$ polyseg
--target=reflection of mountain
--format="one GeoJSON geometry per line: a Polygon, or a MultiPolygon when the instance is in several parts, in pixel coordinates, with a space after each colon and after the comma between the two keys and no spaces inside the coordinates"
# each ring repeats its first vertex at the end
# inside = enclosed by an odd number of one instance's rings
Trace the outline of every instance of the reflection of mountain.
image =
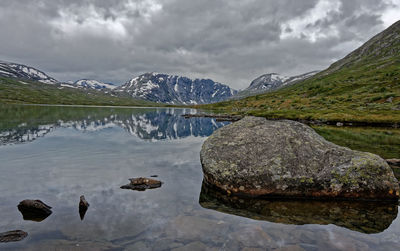
{"type": "Polygon", "coordinates": [[[213,131],[225,125],[227,123],[216,122],[215,119],[204,118],[186,119],[181,116],[181,111],[179,115],[170,111],[161,110],[153,113],[147,113],[137,116],[132,116],[131,118],[126,120],[116,121],[116,124],[127,130],[131,134],[139,137],[143,139],[163,140],[164,139],[174,139],[183,138],[191,136],[196,136],[205,137],[211,135],[213,131]]]}
{"type": "Polygon", "coordinates": [[[302,225],[307,224],[318,224],[323,225],[332,224],[363,233],[379,233],[388,228],[397,216],[399,206],[395,203],[372,202],[362,201],[320,201],[278,200],[246,199],[225,195],[208,187],[203,183],[201,192],[199,202],[202,207],[226,213],[254,219],[278,223],[302,225]]]}
{"type": "Polygon", "coordinates": [[[0,144],[11,144],[16,143],[29,142],[43,136],[57,128],[73,128],[80,131],[87,132],[102,130],[106,128],[119,127],[123,128],[130,134],[145,140],[154,140],[177,139],[192,136],[199,137],[205,137],[211,135],[213,131],[225,125],[227,122],[216,122],[215,119],[205,118],[196,118],[184,119],[181,115],[188,112],[195,113],[195,110],[169,109],[156,109],[148,110],[138,109],[130,110],[130,113],[125,110],[121,111],[114,109],[108,113],[102,114],[102,117],[94,116],[89,112],[82,116],[77,120],[72,119],[64,120],[55,116],[53,124],[47,122],[44,126],[37,123],[31,126],[29,122],[21,120],[18,126],[6,129],[0,129],[0,144]]]}
{"type": "Polygon", "coordinates": [[[13,130],[0,131],[0,145],[8,144],[12,144],[32,141],[40,137],[42,137],[56,128],[56,125],[42,125],[35,127],[30,128],[25,126],[23,123],[20,127],[12,129],[13,130]]]}

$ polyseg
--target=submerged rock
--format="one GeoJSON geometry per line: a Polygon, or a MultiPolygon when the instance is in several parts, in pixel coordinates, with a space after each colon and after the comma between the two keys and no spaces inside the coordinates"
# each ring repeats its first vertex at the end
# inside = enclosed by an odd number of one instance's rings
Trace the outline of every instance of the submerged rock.
{"type": "Polygon", "coordinates": [[[11,231],[0,233],[0,242],[12,242],[19,241],[25,238],[28,234],[25,232],[21,230],[13,230],[15,231],[11,231]]]}
{"type": "Polygon", "coordinates": [[[200,156],[203,168],[205,182],[229,193],[247,196],[311,198],[345,198],[381,200],[397,200],[399,196],[399,184],[391,169],[385,160],[374,154],[356,151],[336,145],[327,141],[319,135],[311,128],[301,123],[287,120],[273,121],[255,117],[245,117],[244,119],[215,131],[203,144],[200,156]]]}
{"type": "Polygon", "coordinates": [[[81,220],[83,220],[86,213],[90,204],[87,202],[84,196],[85,195],[81,195],[80,197],[79,208],[79,213],[81,220]]]}
{"type": "Polygon", "coordinates": [[[129,179],[130,181],[130,183],[126,185],[121,186],[122,189],[129,189],[143,191],[147,189],[152,189],[161,187],[162,183],[163,182],[153,179],[149,178],[139,177],[140,178],[135,178],[129,179]]]}
{"type": "Polygon", "coordinates": [[[24,200],[19,203],[18,208],[22,215],[24,220],[28,220],[40,222],[47,218],[52,212],[51,207],[47,205],[43,202],[39,200],[24,200]]]}
{"type": "Polygon", "coordinates": [[[291,224],[297,225],[312,224],[325,225],[332,224],[346,228],[351,230],[369,234],[382,232],[388,228],[396,218],[398,214],[398,207],[397,202],[391,201],[363,201],[357,200],[353,201],[345,200],[334,200],[330,201],[326,200],[304,200],[282,199],[268,199],[246,198],[235,196],[229,196],[218,190],[212,188],[203,183],[199,199],[199,204],[203,207],[221,212],[248,218],[276,223],[291,224]]]}

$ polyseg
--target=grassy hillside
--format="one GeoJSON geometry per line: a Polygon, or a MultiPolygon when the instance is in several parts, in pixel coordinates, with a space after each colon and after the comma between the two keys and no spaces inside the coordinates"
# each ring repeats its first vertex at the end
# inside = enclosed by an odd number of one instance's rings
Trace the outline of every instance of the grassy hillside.
{"type": "Polygon", "coordinates": [[[94,90],[88,92],[90,93],[77,89],[64,87],[60,90],[60,86],[46,84],[22,80],[0,77],[0,103],[7,104],[19,104],[23,103],[36,104],[54,104],[77,105],[108,105],[131,106],[161,106],[158,104],[138,99],[134,99],[128,96],[116,97],[94,90]]]}
{"type": "Polygon", "coordinates": [[[269,118],[280,118],[314,120],[380,123],[400,123],[400,22],[398,22],[373,38],[361,47],[316,76],[292,86],[276,91],[239,100],[223,102],[199,107],[235,114],[244,114],[262,116],[269,118]]]}

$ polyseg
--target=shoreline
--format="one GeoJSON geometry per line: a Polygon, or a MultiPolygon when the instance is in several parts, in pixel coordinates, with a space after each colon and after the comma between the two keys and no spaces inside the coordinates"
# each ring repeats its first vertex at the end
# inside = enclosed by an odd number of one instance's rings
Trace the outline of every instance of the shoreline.
{"type": "Polygon", "coordinates": [[[114,108],[133,109],[141,108],[144,109],[163,109],[167,108],[180,109],[195,109],[193,108],[187,108],[171,106],[123,106],[103,105],[76,105],[56,104],[15,104],[1,103],[1,105],[20,106],[32,106],[51,107],[69,107],[88,108],[114,108]]]}
{"type": "MultiPolygon", "coordinates": [[[[371,122],[349,121],[333,121],[311,120],[297,119],[277,118],[273,118],[263,117],[269,120],[291,120],[303,123],[309,125],[325,125],[341,127],[374,127],[383,128],[400,129],[400,122],[393,122],[395,123],[390,122],[386,123],[387,122],[371,122]]],[[[182,117],[187,118],[197,117],[214,118],[218,121],[223,121],[236,122],[246,116],[242,115],[218,114],[183,114],[182,117]]]]}

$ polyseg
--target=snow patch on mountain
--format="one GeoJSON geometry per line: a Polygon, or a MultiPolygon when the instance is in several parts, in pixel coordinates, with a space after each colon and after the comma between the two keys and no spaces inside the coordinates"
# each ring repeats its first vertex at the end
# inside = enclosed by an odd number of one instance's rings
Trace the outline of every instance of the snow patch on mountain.
{"type": "Polygon", "coordinates": [[[80,88],[96,89],[97,90],[106,89],[110,89],[111,90],[116,88],[117,86],[114,85],[110,83],[104,83],[96,80],[86,79],[82,79],[73,83],[72,85],[77,87],[80,88]]]}

